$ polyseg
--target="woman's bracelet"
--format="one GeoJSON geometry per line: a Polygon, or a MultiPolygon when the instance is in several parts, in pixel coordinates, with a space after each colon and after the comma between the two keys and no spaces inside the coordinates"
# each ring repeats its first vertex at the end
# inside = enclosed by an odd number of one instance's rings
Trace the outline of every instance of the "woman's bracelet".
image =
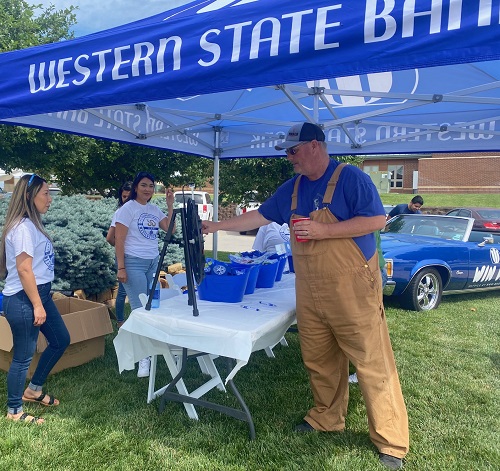
{"type": "Polygon", "coordinates": [[[125,269],[123,266],[122,268],[118,268],[118,270],[124,270],[125,269]]]}

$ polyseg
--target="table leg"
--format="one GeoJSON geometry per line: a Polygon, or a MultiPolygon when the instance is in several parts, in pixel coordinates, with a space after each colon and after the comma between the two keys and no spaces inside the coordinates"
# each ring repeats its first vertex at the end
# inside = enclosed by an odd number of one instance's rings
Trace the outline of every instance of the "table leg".
{"type": "MultiPolygon", "coordinates": [[[[182,364],[178,374],[173,379],[165,389],[163,393],[159,409],[160,414],[164,410],[167,401],[177,402],[205,407],[219,412],[245,422],[249,423],[249,429],[250,439],[255,439],[255,429],[252,417],[248,408],[241,395],[235,385],[233,379],[227,382],[240,405],[242,409],[236,409],[194,397],[194,393],[189,394],[185,393],[174,393],[173,389],[182,378],[186,370],[188,357],[187,353],[187,349],[183,348],[182,359],[182,364]]],[[[233,364],[233,359],[227,358],[228,371],[231,371],[233,364]]],[[[214,377],[212,381],[217,380],[214,377]]]]}
{"type": "Polygon", "coordinates": [[[221,392],[226,392],[226,389],[222,380],[218,372],[213,361],[217,356],[208,354],[198,357],[197,358],[200,368],[204,374],[210,375],[214,379],[218,379],[218,382],[216,386],[221,392]]]}
{"type": "MultiPolygon", "coordinates": [[[[157,397],[161,396],[163,393],[170,385],[175,386],[180,394],[190,395],[181,376],[175,384],[170,383],[166,386],[155,391],[155,385],[157,362],[157,356],[153,354],[150,369],[150,373],[148,389],[148,404],[157,397]]],[[[168,368],[172,375],[179,371],[178,365],[170,350],[163,355],[168,368]]],[[[194,406],[190,404],[185,403],[184,406],[188,415],[191,419],[198,420],[198,415],[194,406]]]]}
{"type": "MultiPolygon", "coordinates": [[[[255,429],[252,417],[250,413],[249,409],[235,385],[232,379],[227,382],[233,393],[236,397],[245,415],[245,419],[241,419],[246,421],[249,425],[250,439],[255,439],[255,429]]],[[[232,359],[227,358],[228,371],[232,370],[233,364],[232,359]]]]}

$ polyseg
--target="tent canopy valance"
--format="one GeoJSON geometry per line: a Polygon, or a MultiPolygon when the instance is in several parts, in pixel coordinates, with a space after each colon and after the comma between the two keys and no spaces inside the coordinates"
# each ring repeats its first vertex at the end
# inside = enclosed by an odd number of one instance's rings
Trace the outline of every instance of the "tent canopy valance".
{"type": "Polygon", "coordinates": [[[412,153],[488,150],[499,149],[500,84],[499,5],[490,1],[435,0],[423,1],[368,0],[342,3],[325,0],[294,2],[274,0],[217,0],[195,2],[153,17],[69,41],[0,54],[0,122],[32,126],[190,153],[212,158],[277,156],[274,146],[294,122],[309,120],[324,125],[331,154],[412,153]]]}

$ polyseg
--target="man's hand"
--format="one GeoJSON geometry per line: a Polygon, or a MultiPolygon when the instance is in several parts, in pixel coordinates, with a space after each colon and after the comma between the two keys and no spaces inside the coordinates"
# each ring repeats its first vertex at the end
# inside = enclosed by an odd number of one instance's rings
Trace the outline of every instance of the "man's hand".
{"type": "Polygon", "coordinates": [[[203,222],[202,220],[202,230],[203,234],[207,234],[216,232],[218,229],[217,227],[219,223],[217,222],[204,220],[203,222]]]}
{"type": "Polygon", "coordinates": [[[325,223],[309,220],[299,221],[295,223],[291,229],[298,237],[311,240],[320,240],[332,238],[349,238],[362,236],[376,231],[384,227],[385,223],[385,216],[363,217],[359,216],[345,221],[332,223],[325,223]]]}

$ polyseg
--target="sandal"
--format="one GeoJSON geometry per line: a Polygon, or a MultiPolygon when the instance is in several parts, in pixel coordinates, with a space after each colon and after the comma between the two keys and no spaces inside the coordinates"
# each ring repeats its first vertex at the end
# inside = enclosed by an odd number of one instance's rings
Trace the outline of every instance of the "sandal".
{"type": "Polygon", "coordinates": [[[55,404],[55,400],[54,396],[48,395],[44,393],[42,393],[39,397],[35,398],[28,398],[23,395],[21,399],[25,402],[30,402],[37,403],[47,407],[56,406],[59,404],[55,404]],[[49,401],[47,404],[47,402],[43,402],[44,397],[48,397],[49,401]]]}
{"type": "Polygon", "coordinates": [[[44,419],[40,417],[36,416],[32,416],[29,414],[25,412],[23,412],[20,416],[16,418],[12,417],[7,417],[8,420],[12,420],[16,422],[31,423],[33,423],[39,425],[43,423],[44,423],[44,419]]]}

